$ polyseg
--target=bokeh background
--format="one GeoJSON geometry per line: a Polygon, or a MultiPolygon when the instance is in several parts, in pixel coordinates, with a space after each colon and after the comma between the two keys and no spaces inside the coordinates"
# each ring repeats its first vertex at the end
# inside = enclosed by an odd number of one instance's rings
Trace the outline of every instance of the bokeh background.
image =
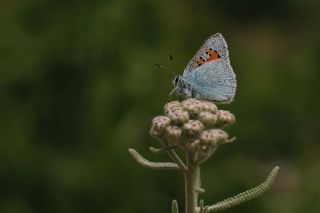
{"type": "Polygon", "coordinates": [[[320,2],[316,0],[225,0],[164,0],[160,1],[140,0],[101,0],[85,1],[33,0],[29,1],[5,0],[0,3],[0,212],[9,213],[55,212],[64,213],[76,212],[137,213],[157,213],[170,212],[171,200],[177,199],[183,211],[183,179],[176,171],[157,171],[144,169],[131,158],[127,151],[129,147],[137,148],[147,159],[164,161],[168,159],[165,155],[155,156],[148,151],[148,147],[159,145],[148,133],[152,117],[162,113],[163,106],[169,99],[168,95],[172,88],[170,71],[156,69],[155,62],[165,65],[180,73],[204,40],[213,33],[221,32],[228,42],[232,65],[237,75],[238,88],[235,100],[232,104],[219,106],[234,113],[238,122],[227,131],[238,138],[235,143],[221,147],[202,168],[202,181],[206,192],[202,197],[206,203],[213,203],[259,184],[276,164],[281,167],[281,173],[272,189],[260,198],[224,212],[297,213],[304,212],[315,213],[320,212],[320,130],[319,126],[320,112],[320,2]],[[174,57],[173,61],[168,60],[171,53],[174,57]]]}

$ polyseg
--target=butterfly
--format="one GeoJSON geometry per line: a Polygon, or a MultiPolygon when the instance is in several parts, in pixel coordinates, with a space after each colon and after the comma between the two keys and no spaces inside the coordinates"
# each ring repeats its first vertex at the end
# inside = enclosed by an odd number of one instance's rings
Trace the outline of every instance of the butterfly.
{"type": "Polygon", "coordinates": [[[216,33],[208,38],[203,44],[191,60],[190,60],[185,69],[182,76],[180,75],[175,77],[172,82],[174,86],[173,92],[188,98],[194,98],[207,100],[219,103],[229,103],[233,101],[236,89],[236,77],[230,64],[228,48],[227,44],[222,34],[216,33]]]}

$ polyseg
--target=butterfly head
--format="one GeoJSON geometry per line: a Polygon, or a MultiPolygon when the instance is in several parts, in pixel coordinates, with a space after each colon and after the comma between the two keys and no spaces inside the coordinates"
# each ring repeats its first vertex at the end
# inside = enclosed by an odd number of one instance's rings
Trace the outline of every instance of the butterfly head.
{"type": "Polygon", "coordinates": [[[172,83],[174,87],[173,91],[171,92],[179,93],[177,94],[181,93],[181,88],[183,88],[183,81],[182,76],[178,75],[177,75],[173,78],[172,83]]]}
{"type": "Polygon", "coordinates": [[[180,83],[181,83],[181,77],[179,76],[175,76],[173,80],[172,79],[172,83],[175,87],[176,86],[180,83]]]}
{"type": "Polygon", "coordinates": [[[173,80],[172,81],[172,85],[173,83],[174,88],[170,94],[175,93],[179,95],[182,95],[186,97],[191,97],[191,93],[192,93],[191,91],[184,81],[183,77],[179,75],[180,76],[175,76],[173,80]]]}

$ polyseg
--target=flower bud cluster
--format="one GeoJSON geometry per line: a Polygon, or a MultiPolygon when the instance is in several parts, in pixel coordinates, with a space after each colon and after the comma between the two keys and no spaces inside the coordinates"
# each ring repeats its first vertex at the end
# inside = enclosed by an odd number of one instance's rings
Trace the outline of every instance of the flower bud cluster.
{"type": "Polygon", "coordinates": [[[155,139],[164,140],[171,144],[186,148],[195,152],[204,153],[212,152],[216,149],[218,145],[227,141],[229,136],[226,132],[222,129],[231,125],[235,122],[235,116],[228,111],[219,110],[215,104],[209,101],[199,100],[192,98],[190,98],[183,101],[172,101],[164,105],[164,115],[158,116],[153,119],[150,133],[155,139]],[[182,138],[187,139],[188,143],[182,143],[182,138]]]}

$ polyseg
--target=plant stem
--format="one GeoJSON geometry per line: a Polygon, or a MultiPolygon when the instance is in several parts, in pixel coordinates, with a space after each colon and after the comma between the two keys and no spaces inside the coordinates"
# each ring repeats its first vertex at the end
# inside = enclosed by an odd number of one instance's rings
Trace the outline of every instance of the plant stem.
{"type": "Polygon", "coordinates": [[[197,205],[197,201],[196,197],[197,195],[195,185],[195,169],[193,155],[194,154],[189,151],[187,153],[187,169],[184,173],[185,185],[185,212],[188,213],[195,213],[195,210],[197,205]]]}
{"type": "Polygon", "coordinates": [[[195,195],[196,211],[198,207],[198,200],[199,194],[204,192],[204,191],[201,187],[201,182],[200,169],[199,165],[196,165],[194,177],[195,177],[195,184],[194,182],[195,186],[195,195]]]}
{"type": "MultiPolygon", "coordinates": [[[[187,169],[187,167],[177,154],[175,151],[176,150],[171,149],[167,151],[169,152],[168,153],[171,158],[179,167],[182,172],[185,172],[187,169]]],[[[162,142],[163,146],[166,148],[170,147],[169,146],[168,142],[162,142]]]]}

